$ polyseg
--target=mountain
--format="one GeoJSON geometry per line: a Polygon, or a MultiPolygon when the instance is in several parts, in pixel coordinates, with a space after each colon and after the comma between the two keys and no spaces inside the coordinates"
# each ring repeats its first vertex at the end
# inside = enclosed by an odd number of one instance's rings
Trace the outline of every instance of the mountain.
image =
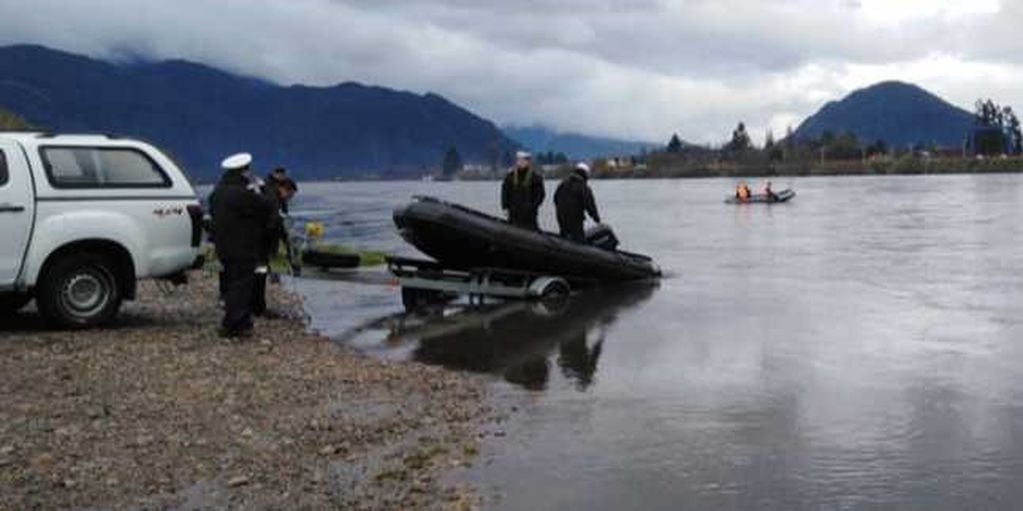
{"type": "Polygon", "coordinates": [[[563,153],[571,159],[587,159],[606,156],[631,155],[640,153],[644,149],[648,150],[661,147],[659,145],[650,143],[589,136],[578,134],[557,132],[541,126],[520,127],[514,126],[506,126],[502,129],[508,137],[517,141],[530,150],[536,152],[546,152],[563,153]]]}
{"type": "Polygon", "coordinates": [[[871,142],[880,139],[892,146],[904,146],[922,143],[950,147],[960,146],[974,122],[972,114],[915,85],[896,81],[888,81],[855,91],[840,101],[829,102],[815,114],[804,121],[795,132],[796,138],[805,140],[818,137],[827,131],[837,134],[852,132],[863,142],[871,142]]]}
{"type": "Polygon", "coordinates": [[[371,173],[383,177],[411,176],[439,166],[447,147],[455,147],[465,162],[490,162],[518,146],[492,123],[434,93],[421,95],[349,82],[330,87],[281,86],[257,79],[242,77],[188,61],[140,62],[115,64],[36,46],[0,47],[0,105],[22,115],[31,123],[56,131],[106,132],[149,139],[173,155],[195,177],[208,180],[219,174],[218,164],[225,155],[239,151],[253,152],[259,170],[283,164],[301,178],[353,177],[371,173]]]}

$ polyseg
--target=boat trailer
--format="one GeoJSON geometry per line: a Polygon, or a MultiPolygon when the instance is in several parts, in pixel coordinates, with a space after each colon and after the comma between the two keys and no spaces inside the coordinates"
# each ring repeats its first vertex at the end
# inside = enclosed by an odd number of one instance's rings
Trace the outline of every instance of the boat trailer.
{"type": "Polygon", "coordinates": [[[390,272],[396,277],[402,288],[403,301],[407,308],[447,301],[458,296],[467,296],[471,302],[482,303],[486,297],[521,299],[555,299],[567,296],[572,291],[567,281],[560,277],[500,268],[478,268],[463,270],[447,268],[433,261],[400,257],[388,257],[386,261],[390,272]]]}
{"type": "Polygon", "coordinates": [[[467,297],[471,303],[483,304],[486,298],[513,299],[536,299],[545,300],[566,297],[570,294],[571,288],[568,281],[560,277],[504,268],[475,268],[467,270],[449,268],[430,260],[391,256],[385,259],[390,275],[377,271],[360,271],[356,268],[309,265],[302,267],[301,278],[320,280],[335,280],[377,285],[401,285],[403,302],[408,307],[445,303],[461,296],[467,297]]]}

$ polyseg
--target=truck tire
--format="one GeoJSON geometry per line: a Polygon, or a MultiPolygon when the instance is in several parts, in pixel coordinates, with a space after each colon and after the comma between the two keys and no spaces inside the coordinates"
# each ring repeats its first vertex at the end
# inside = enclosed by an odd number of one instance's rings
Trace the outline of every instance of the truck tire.
{"type": "Polygon", "coordinates": [[[26,294],[9,294],[5,295],[0,295],[0,316],[9,316],[16,313],[31,301],[31,296],[26,294]]]}
{"type": "Polygon", "coordinates": [[[37,297],[37,305],[42,316],[57,326],[65,328],[88,328],[106,323],[116,315],[122,301],[121,290],[113,265],[107,258],[95,253],[86,253],[81,255],[64,257],[56,261],[47,270],[38,288],[37,297]]]}

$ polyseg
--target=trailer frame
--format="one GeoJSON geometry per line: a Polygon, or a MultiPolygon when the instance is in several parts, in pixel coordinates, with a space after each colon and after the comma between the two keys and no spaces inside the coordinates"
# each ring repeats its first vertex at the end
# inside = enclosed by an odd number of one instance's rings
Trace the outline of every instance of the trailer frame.
{"type": "Polygon", "coordinates": [[[403,298],[408,306],[409,301],[418,302],[420,298],[442,298],[453,295],[467,296],[471,302],[475,300],[481,303],[485,297],[494,297],[507,299],[545,299],[568,295],[571,291],[568,281],[561,277],[511,269],[482,267],[469,269],[452,269],[430,260],[401,257],[388,257],[386,261],[390,272],[396,277],[403,290],[403,298]]]}

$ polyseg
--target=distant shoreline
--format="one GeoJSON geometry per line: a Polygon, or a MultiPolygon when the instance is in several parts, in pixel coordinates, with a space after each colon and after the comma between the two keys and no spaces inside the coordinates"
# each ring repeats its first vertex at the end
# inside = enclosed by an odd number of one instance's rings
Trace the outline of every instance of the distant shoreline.
{"type": "MultiPolygon", "coordinates": [[[[626,179],[746,178],[751,177],[814,177],[847,176],[992,174],[1023,173],[1023,157],[1013,157],[980,159],[964,157],[936,157],[907,155],[899,158],[878,158],[867,160],[798,161],[792,162],[740,162],[736,161],[682,162],[659,165],[645,165],[610,167],[600,160],[594,163],[593,178],[601,180],[626,179]]],[[[572,169],[566,165],[553,169],[544,169],[546,179],[557,179],[567,175],[572,169]]],[[[465,175],[461,180],[493,180],[491,176],[479,176],[465,175]]]]}
{"type": "Polygon", "coordinates": [[[825,176],[886,175],[929,175],[1018,173],[1023,172],[1023,158],[1016,157],[1008,158],[979,159],[960,157],[929,157],[905,156],[898,158],[885,158],[869,160],[847,160],[762,163],[720,162],[702,165],[679,165],[626,170],[622,172],[607,172],[596,177],[657,178],[716,177],[825,176]]]}
{"type": "MultiPolygon", "coordinates": [[[[610,168],[594,165],[593,180],[654,179],[744,178],[783,177],[881,176],[888,175],[951,175],[1023,173],[1023,157],[1014,157],[981,159],[958,157],[907,157],[869,160],[849,160],[784,162],[768,163],[717,162],[659,166],[610,168]]],[[[376,176],[300,179],[304,183],[411,182],[420,182],[422,177],[410,176],[398,176],[391,178],[376,176]]],[[[505,171],[501,170],[497,174],[473,172],[462,174],[452,181],[498,181],[503,178],[505,171]]],[[[546,180],[557,180],[567,175],[572,167],[566,166],[544,169],[543,174],[546,180]]],[[[209,187],[216,183],[200,182],[195,185],[209,187]]],[[[440,179],[433,182],[447,182],[440,179]]]]}
{"type": "Polygon", "coordinates": [[[681,175],[600,176],[593,179],[610,181],[617,180],[677,179],[744,178],[793,177],[861,177],[884,176],[924,176],[947,175],[981,175],[1014,174],[1023,173],[1023,168],[1011,170],[974,170],[902,171],[880,172],[869,169],[853,171],[819,171],[815,170],[800,172],[779,171],[775,169],[745,169],[741,171],[726,173],[689,173],[681,175]]]}

